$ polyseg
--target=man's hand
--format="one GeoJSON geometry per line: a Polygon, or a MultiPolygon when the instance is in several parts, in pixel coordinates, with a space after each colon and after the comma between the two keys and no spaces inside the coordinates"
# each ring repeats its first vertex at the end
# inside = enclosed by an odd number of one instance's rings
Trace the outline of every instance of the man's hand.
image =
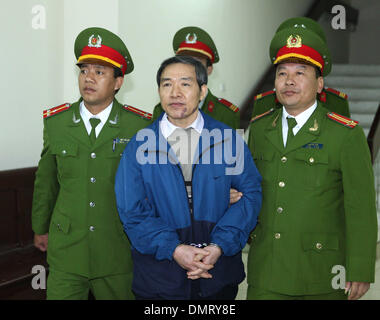
{"type": "MultiPolygon", "coordinates": [[[[218,259],[221,255],[222,251],[220,247],[212,246],[208,246],[203,249],[209,252],[209,254],[204,256],[203,256],[199,254],[195,257],[195,259],[200,261],[200,260],[205,264],[214,266],[218,259]]],[[[204,273],[202,269],[197,269],[199,270],[190,270],[187,274],[189,279],[195,280],[199,278],[210,278],[213,276],[208,273],[209,272],[204,273]]]]}
{"type": "Polygon", "coordinates": [[[41,235],[34,234],[34,243],[35,247],[44,252],[47,250],[48,246],[48,233],[41,235]]]}
{"type": "Polygon", "coordinates": [[[193,246],[180,244],[182,245],[177,246],[173,254],[174,259],[182,268],[193,272],[199,278],[200,274],[204,278],[210,278],[212,277],[207,271],[213,268],[214,266],[203,262],[204,257],[209,256],[210,252],[204,249],[197,248],[193,246]]]}
{"type": "Polygon", "coordinates": [[[353,281],[355,282],[346,282],[346,286],[345,288],[346,292],[349,291],[350,293],[348,297],[348,300],[356,300],[360,298],[368,291],[370,287],[370,283],[364,282],[357,282],[353,281]]]}
{"type": "Polygon", "coordinates": [[[239,201],[243,195],[240,191],[239,193],[236,189],[231,188],[230,191],[230,205],[231,205],[239,201]]]}

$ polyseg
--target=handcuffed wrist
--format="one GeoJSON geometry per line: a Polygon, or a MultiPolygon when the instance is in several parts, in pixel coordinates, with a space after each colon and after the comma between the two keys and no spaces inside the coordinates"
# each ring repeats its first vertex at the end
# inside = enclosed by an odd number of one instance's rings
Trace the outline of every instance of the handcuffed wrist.
{"type": "Polygon", "coordinates": [[[223,250],[222,249],[218,244],[214,243],[213,244],[212,242],[208,244],[208,246],[215,247],[220,249],[222,254],[223,254],[223,250]]]}

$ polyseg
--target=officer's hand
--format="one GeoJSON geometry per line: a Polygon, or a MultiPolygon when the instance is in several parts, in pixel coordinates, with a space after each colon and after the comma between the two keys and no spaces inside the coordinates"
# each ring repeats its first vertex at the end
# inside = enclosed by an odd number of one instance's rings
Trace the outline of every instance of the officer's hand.
{"type": "Polygon", "coordinates": [[[239,201],[243,195],[240,191],[239,193],[236,189],[231,188],[230,191],[230,205],[231,205],[239,201]]]}
{"type": "Polygon", "coordinates": [[[356,300],[360,298],[368,291],[370,287],[370,283],[366,282],[357,282],[353,281],[355,282],[346,282],[346,291],[349,291],[350,293],[348,297],[348,300],[356,300]]]}
{"type": "Polygon", "coordinates": [[[35,247],[44,252],[47,250],[48,246],[48,233],[47,233],[43,235],[39,235],[35,234],[34,237],[34,243],[35,247]]]}

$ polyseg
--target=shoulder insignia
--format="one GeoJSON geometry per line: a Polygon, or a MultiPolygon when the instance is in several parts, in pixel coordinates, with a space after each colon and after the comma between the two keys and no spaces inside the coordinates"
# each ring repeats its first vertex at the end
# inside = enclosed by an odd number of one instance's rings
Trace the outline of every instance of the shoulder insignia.
{"type": "Polygon", "coordinates": [[[271,108],[271,109],[261,114],[254,117],[250,120],[250,123],[252,123],[257,120],[261,118],[266,116],[267,115],[271,114],[275,109],[276,108],[271,108]]]}
{"type": "Polygon", "coordinates": [[[342,98],[347,100],[348,99],[348,95],[344,93],[334,89],[330,88],[325,88],[325,90],[334,94],[342,98]]]}
{"type": "Polygon", "coordinates": [[[62,112],[68,110],[70,108],[71,104],[67,103],[60,105],[43,111],[43,117],[44,119],[62,112]]]}
{"type": "Polygon", "coordinates": [[[275,94],[275,92],[276,91],[273,90],[269,91],[262,93],[259,94],[254,97],[254,101],[258,100],[266,96],[273,94],[275,94]]]}
{"type": "Polygon", "coordinates": [[[350,128],[354,128],[359,122],[351,119],[349,118],[333,112],[328,112],[327,115],[327,117],[345,126],[350,128]]]}
{"type": "Polygon", "coordinates": [[[134,107],[128,105],[124,105],[123,108],[127,111],[129,111],[138,115],[147,120],[151,120],[152,118],[152,114],[141,110],[134,107]]]}
{"type": "Polygon", "coordinates": [[[229,108],[231,110],[234,112],[238,112],[239,110],[239,108],[230,102],[222,98],[218,98],[218,101],[229,108]]]}
{"type": "Polygon", "coordinates": [[[209,101],[208,106],[208,110],[209,112],[213,112],[213,110],[215,106],[214,102],[213,101],[209,101]]]}

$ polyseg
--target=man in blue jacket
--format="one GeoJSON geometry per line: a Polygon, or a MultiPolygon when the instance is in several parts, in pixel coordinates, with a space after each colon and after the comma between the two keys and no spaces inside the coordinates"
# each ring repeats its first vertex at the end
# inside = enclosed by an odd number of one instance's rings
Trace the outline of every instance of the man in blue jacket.
{"type": "Polygon", "coordinates": [[[119,214],[125,230],[131,242],[134,265],[133,290],[137,299],[235,299],[239,285],[245,276],[241,253],[251,230],[255,227],[261,204],[261,177],[255,166],[250,153],[242,138],[233,129],[198,110],[198,102],[204,98],[207,91],[207,71],[198,60],[185,56],[176,56],[163,62],[157,74],[158,91],[164,111],[160,118],[147,128],[139,131],[131,140],[124,151],[116,176],[115,189],[119,214]],[[236,204],[229,205],[230,188],[239,189],[244,195],[236,204]]]}

